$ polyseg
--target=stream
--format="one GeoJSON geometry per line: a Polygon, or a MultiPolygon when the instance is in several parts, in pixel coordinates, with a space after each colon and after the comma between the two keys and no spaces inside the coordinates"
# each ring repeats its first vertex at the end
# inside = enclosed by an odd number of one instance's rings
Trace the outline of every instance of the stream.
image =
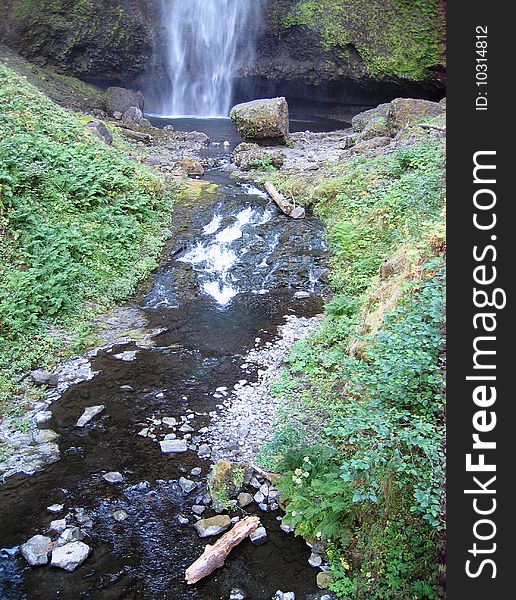
{"type": "MultiPolygon", "coordinates": [[[[141,315],[147,331],[154,331],[153,344],[123,343],[98,351],[91,360],[92,378],[67,389],[50,407],[54,417],[42,427],[58,432],[61,459],[34,476],[14,475],[0,487],[0,594],[1,600],[43,599],[164,599],[228,600],[232,589],[240,588],[250,600],[269,600],[277,590],[296,592],[297,599],[321,598],[315,583],[316,570],[307,565],[310,551],[303,540],[280,531],[279,512],[262,512],[254,503],[248,512],[258,514],[268,533],[268,541],[259,547],[246,540],[231,553],[224,567],[191,588],[184,583],[184,571],[215,538],[200,539],[192,526],[195,521],[190,508],[201,499],[211,459],[199,457],[197,448],[206,441],[198,432],[210,423],[210,412],[220,410],[215,391],[222,386],[231,390],[242,377],[241,365],[248,350],[273,341],[286,315],[310,317],[321,313],[326,256],[322,224],[311,215],[297,222],[284,216],[257,187],[232,182],[221,167],[227,159],[228,121],[211,120],[209,134],[217,143],[207,151],[217,157],[217,165],[204,176],[219,187],[195,201],[195,208],[177,206],[171,236],[162,264],[147,287],[129,306],[141,315]],[[30,568],[17,548],[33,535],[45,532],[50,522],[67,514],[84,514],[93,522],[85,542],[93,548],[87,561],[72,573],[47,566],[30,568]],[[189,451],[178,455],[161,453],[159,442],[170,431],[161,420],[170,416],[194,430],[186,435],[189,451]],[[106,408],[84,428],[74,426],[85,408],[101,404],[106,408]],[[181,475],[196,481],[197,489],[186,495],[177,484],[181,475]],[[124,482],[114,485],[106,482],[101,474],[119,470],[124,482]],[[64,504],[64,512],[57,516],[47,512],[48,505],[64,504]],[[112,513],[123,509],[129,515],[123,522],[114,521],[112,513]],[[155,438],[137,435],[153,422],[155,438]],[[178,516],[187,516],[189,524],[180,524],[178,516]],[[304,298],[295,297],[295,291],[309,292],[304,298]],[[199,477],[190,474],[198,466],[202,471],[199,477]]],[[[249,385],[258,378],[252,367],[244,376],[249,385]]],[[[214,514],[209,505],[203,517],[214,514]]]]}

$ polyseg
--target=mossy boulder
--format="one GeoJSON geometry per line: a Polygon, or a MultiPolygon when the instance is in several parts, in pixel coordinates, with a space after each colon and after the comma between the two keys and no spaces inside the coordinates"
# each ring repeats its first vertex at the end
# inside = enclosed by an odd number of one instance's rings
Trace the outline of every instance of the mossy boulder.
{"type": "Polygon", "coordinates": [[[132,108],[137,108],[142,112],[144,105],[144,97],[141,92],[120,87],[112,86],[107,89],[106,94],[106,106],[108,114],[112,116],[115,112],[122,114],[122,115],[132,108]]]}
{"type": "Polygon", "coordinates": [[[194,525],[200,537],[209,537],[217,535],[227,530],[231,525],[231,518],[227,515],[217,515],[210,518],[200,520],[194,525]]]}
{"type": "Polygon", "coordinates": [[[283,97],[268,99],[260,99],[236,105],[230,112],[230,116],[236,127],[240,135],[246,140],[275,140],[279,142],[285,143],[288,138],[289,132],[289,112],[287,100],[283,97]]]}
{"type": "Polygon", "coordinates": [[[390,103],[389,119],[393,127],[397,131],[412,126],[425,119],[437,117],[444,114],[446,110],[446,106],[439,103],[421,99],[401,98],[397,98],[390,103]]]}
{"type": "Polygon", "coordinates": [[[364,131],[370,122],[379,120],[380,119],[388,119],[390,111],[390,103],[384,103],[374,108],[362,112],[354,116],[352,120],[352,126],[354,131],[358,133],[364,131]]]}
{"type": "Polygon", "coordinates": [[[267,150],[254,143],[243,143],[235,148],[232,156],[234,164],[246,172],[254,169],[259,170],[266,170],[279,169],[284,165],[285,155],[281,149],[275,150],[267,150]]]}
{"type": "Polygon", "coordinates": [[[229,503],[229,499],[235,497],[241,490],[244,484],[246,473],[246,467],[241,464],[225,460],[218,460],[215,464],[209,476],[208,481],[210,494],[215,508],[225,508],[229,503]]]}

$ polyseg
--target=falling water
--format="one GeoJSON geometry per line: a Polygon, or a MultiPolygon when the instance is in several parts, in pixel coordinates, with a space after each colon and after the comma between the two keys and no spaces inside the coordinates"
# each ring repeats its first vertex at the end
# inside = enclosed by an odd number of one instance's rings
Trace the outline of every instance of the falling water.
{"type": "Polygon", "coordinates": [[[239,65],[253,61],[256,38],[259,26],[262,0],[162,0],[162,12],[167,31],[167,50],[166,61],[170,87],[164,92],[161,101],[161,114],[169,116],[226,117],[231,107],[234,75],[239,65]]]}

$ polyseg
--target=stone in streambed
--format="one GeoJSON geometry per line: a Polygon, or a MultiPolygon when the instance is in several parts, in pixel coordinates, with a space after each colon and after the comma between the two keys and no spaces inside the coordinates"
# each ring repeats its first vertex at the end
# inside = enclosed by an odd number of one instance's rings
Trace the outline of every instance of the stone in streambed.
{"type": "Polygon", "coordinates": [[[122,522],[127,519],[129,515],[128,514],[125,510],[121,509],[113,512],[112,515],[113,519],[117,522],[122,522]]]}
{"type": "Polygon", "coordinates": [[[37,369],[31,373],[31,378],[35,384],[41,385],[56,386],[58,382],[58,378],[57,375],[48,372],[41,369],[37,369]]]}
{"type": "Polygon", "coordinates": [[[58,567],[70,572],[73,571],[86,560],[90,553],[91,549],[89,546],[80,541],[75,541],[56,548],[52,551],[51,564],[53,566],[58,567]]]}
{"type": "Polygon", "coordinates": [[[247,140],[275,140],[285,143],[289,134],[289,113],[287,101],[284,97],[269,99],[260,99],[236,105],[231,109],[230,116],[237,130],[242,137],[247,140]]]}
{"type": "Polygon", "coordinates": [[[196,488],[196,484],[194,481],[186,479],[185,477],[181,477],[179,480],[179,485],[184,493],[187,494],[194,490],[196,488]]]}
{"type": "Polygon", "coordinates": [[[332,576],[330,572],[322,571],[317,574],[316,580],[317,586],[321,589],[328,589],[330,584],[332,583],[332,576]]]}
{"type": "Polygon", "coordinates": [[[218,535],[228,529],[231,525],[231,518],[227,515],[218,515],[213,517],[199,520],[195,525],[196,530],[201,538],[218,535]]]}
{"type": "Polygon", "coordinates": [[[237,498],[238,504],[241,508],[243,508],[247,506],[253,502],[253,497],[250,493],[243,492],[239,494],[237,498]]]}
{"type": "Polygon", "coordinates": [[[84,532],[78,527],[71,527],[64,530],[59,537],[57,544],[58,546],[62,546],[68,543],[76,541],[82,541],[85,536],[84,532]]]}
{"type": "Polygon", "coordinates": [[[104,480],[111,484],[115,484],[120,483],[123,481],[123,477],[121,473],[119,472],[108,472],[102,476],[104,480]]]}
{"type": "Polygon", "coordinates": [[[196,505],[192,506],[192,512],[197,515],[199,516],[203,514],[205,512],[206,508],[205,506],[201,505],[196,505]]]}
{"type": "Polygon", "coordinates": [[[162,452],[166,454],[181,453],[185,453],[188,449],[186,440],[180,439],[167,439],[160,442],[160,447],[162,452]]]}
{"type": "Polygon", "coordinates": [[[65,517],[64,519],[52,520],[49,526],[49,531],[58,533],[60,534],[64,532],[64,531],[67,527],[67,521],[65,517]]]}
{"type": "Polygon", "coordinates": [[[105,409],[105,405],[94,405],[96,406],[87,407],[81,416],[78,420],[76,424],[77,427],[83,427],[96,416],[100,413],[105,409]]]}
{"type": "Polygon", "coordinates": [[[50,537],[39,535],[35,535],[21,546],[21,552],[23,556],[31,566],[46,565],[48,562],[48,555],[52,549],[53,545],[50,537]]]}
{"type": "Polygon", "coordinates": [[[64,508],[64,505],[62,504],[54,504],[47,507],[47,511],[54,514],[61,512],[64,508]]]}
{"type": "Polygon", "coordinates": [[[267,541],[267,534],[266,529],[262,526],[260,526],[248,536],[253,545],[261,545],[267,541]]]}
{"type": "Polygon", "coordinates": [[[107,113],[112,116],[119,112],[121,118],[124,113],[132,107],[136,107],[143,111],[144,103],[144,97],[141,92],[119,87],[113,86],[107,89],[105,98],[107,113]]]}
{"type": "Polygon", "coordinates": [[[320,555],[312,552],[310,556],[308,561],[309,565],[315,568],[321,566],[322,562],[322,559],[320,555]]]}

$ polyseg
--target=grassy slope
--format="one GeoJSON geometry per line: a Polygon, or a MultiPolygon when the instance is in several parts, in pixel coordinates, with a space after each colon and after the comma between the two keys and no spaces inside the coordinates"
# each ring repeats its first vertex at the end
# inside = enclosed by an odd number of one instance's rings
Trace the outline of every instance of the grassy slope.
{"type": "Polygon", "coordinates": [[[0,414],[11,411],[13,397],[21,392],[20,376],[32,367],[50,367],[63,352],[79,348],[89,330],[89,322],[94,315],[132,294],[138,282],[155,267],[165,236],[163,224],[170,220],[174,190],[153,173],[127,158],[115,148],[108,147],[86,130],[83,118],[58,106],[16,74],[0,65],[0,263],[0,414]]]}
{"type": "MultiPolygon", "coordinates": [[[[285,473],[279,485],[288,502],[286,520],[296,528],[296,533],[325,543],[333,572],[332,590],[345,599],[437,598],[439,541],[443,522],[443,469],[444,403],[443,399],[444,243],[444,141],[421,134],[389,157],[359,158],[352,163],[335,169],[332,177],[314,184],[310,192],[317,211],[326,223],[332,254],[334,297],[327,307],[323,328],[315,337],[296,346],[291,356],[289,371],[273,390],[285,398],[287,419],[281,420],[275,438],[265,447],[261,459],[263,466],[285,473]],[[382,282],[378,276],[379,265],[392,258],[393,274],[382,282]]],[[[277,176],[276,184],[285,191],[297,192],[298,181],[277,176]]]]}
{"type": "Polygon", "coordinates": [[[293,9],[284,22],[287,26],[302,25],[320,33],[323,46],[327,50],[338,47],[345,53],[347,44],[353,45],[365,63],[369,75],[377,77],[392,76],[418,81],[427,79],[431,69],[441,64],[443,57],[443,46],[444,24],[440,15],[439,0],[301,0],[293,9]]]}

